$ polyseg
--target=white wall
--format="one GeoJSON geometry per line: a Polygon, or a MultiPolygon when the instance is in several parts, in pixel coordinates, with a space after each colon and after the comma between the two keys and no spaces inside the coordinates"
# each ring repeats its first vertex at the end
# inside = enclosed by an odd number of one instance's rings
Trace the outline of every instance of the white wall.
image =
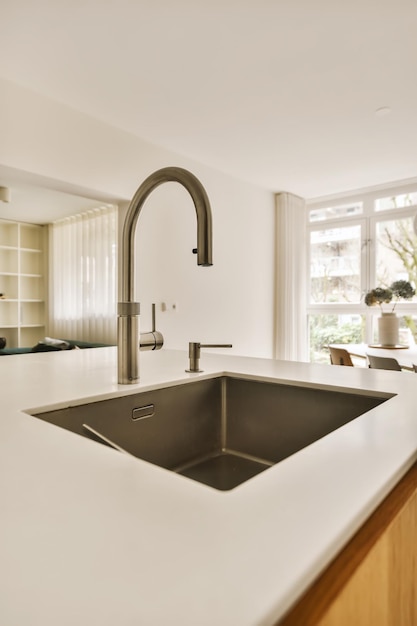
{"type": "Polygon", "coordinates": [[[273,353],[274,279],[274,197],[270,192],[238,180],[198,163],[145,142],[131,135],[7,81],[0,80],[0,166],[22,170],[31,175],[45,177],[58,188],[88,190],[98,196],[130,200],[142,180],[157,168],[173,165],[187,168],[200,179],[210,199],[213,215],[213,268],[199,268],[191,251],[196,245],[196,223],[194,206],[187,192],[179,184],[169,183],[155,190],[145,205],[138,222],[137,247],[137,298],[142,305],[141,330],[149,330],[151,302],[177,304],[177,311],[157,312],[159,329],[164,333],[166,348],[186,348],[189,341],[233,343],[233,353],[271,357],[273,353]]]}

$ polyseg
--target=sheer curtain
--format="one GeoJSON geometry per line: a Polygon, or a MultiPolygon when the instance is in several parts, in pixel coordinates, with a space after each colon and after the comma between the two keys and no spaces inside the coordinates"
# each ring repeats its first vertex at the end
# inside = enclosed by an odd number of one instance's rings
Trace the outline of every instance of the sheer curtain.
{"type": "Polygon", "coordinates": [[[306,276],[307,268],[306,249],[306,207],[304,199],[289,193],[278,193],[276,197],[276,296],[275,319],[275,357],[279,359],[308,361],[306,305],[306,276]]]}
{"type": "Polygon", "coordinates": [[[56,221],[49,226],[49,333],[52,337],[113,344],[116,343],[116,297],[117,239],[117,206],[99,208],[56,221]]]}

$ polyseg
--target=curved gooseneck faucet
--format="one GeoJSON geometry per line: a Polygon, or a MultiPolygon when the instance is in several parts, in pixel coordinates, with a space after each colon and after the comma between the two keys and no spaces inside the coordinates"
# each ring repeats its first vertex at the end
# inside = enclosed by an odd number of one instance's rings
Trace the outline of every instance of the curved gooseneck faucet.
{"type": "Polygon", "coordinates": [[[155,188],[166,182],[177,182],[184,186],[191,196],[196,210],[197,224],[197,265],[212,266],[212,220],[210,204],[206,193],[200,181],[191,173],[184,169],[176,167],[167,167],[156,171],[144,180],[136,192],[128,208],[123,228],[121,258],[121,300],[118,304],[118,384],[125,384],[136,383],[139,379],[139,352],[140,334],[139,325],[140,303],[134,301],[135,239],[137,221],[144,202],[155,188]]]}

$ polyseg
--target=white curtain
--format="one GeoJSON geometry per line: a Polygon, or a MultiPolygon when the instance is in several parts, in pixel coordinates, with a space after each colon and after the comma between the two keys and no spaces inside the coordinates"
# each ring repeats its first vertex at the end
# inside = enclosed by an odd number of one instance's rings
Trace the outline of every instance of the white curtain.
{"type": "Polygon", "coordinates": [[[99,208],[56,221],[49,226],[49,304],[49,333],[52,337],[110,344],[116,343],[116,296],[117,244],[117,206],[99,208]]]}
{"type": "Polygon", "coordinates": [[[308,361],[307,332],[306,303],[306,273],[307,269],[306,250],[306,207],[304,199],[289,193],[278,193],[276,197],[276,295],[275,318],[275,358],[289,360],[308,361]]]}

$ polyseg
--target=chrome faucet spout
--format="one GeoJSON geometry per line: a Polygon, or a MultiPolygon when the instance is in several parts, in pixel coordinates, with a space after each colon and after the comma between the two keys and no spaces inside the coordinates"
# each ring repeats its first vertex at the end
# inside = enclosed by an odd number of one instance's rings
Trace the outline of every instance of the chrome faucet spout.
{"type": "Polygon", "coordinates": [[[198,179],[191,173],[185,169],[174,167],[168,167],[156,171],[144,180],[136,192],[128,208],[123,228],[121,258],[121,300],[118,304],[118,380],[119,384],[128,384],[137,382],[139,378],[139,344],[140,340],[139,321],[140,307],[139,302],[135,302],[134,293],[135,247],[135,235],[138,218],[145,201],[154,189],[165,182],[176,182],[185,187],[191,196],[195,207],[197,220],[197,265],[212,266],[212,220],[210,203],[204,188],[198,179]]]}

